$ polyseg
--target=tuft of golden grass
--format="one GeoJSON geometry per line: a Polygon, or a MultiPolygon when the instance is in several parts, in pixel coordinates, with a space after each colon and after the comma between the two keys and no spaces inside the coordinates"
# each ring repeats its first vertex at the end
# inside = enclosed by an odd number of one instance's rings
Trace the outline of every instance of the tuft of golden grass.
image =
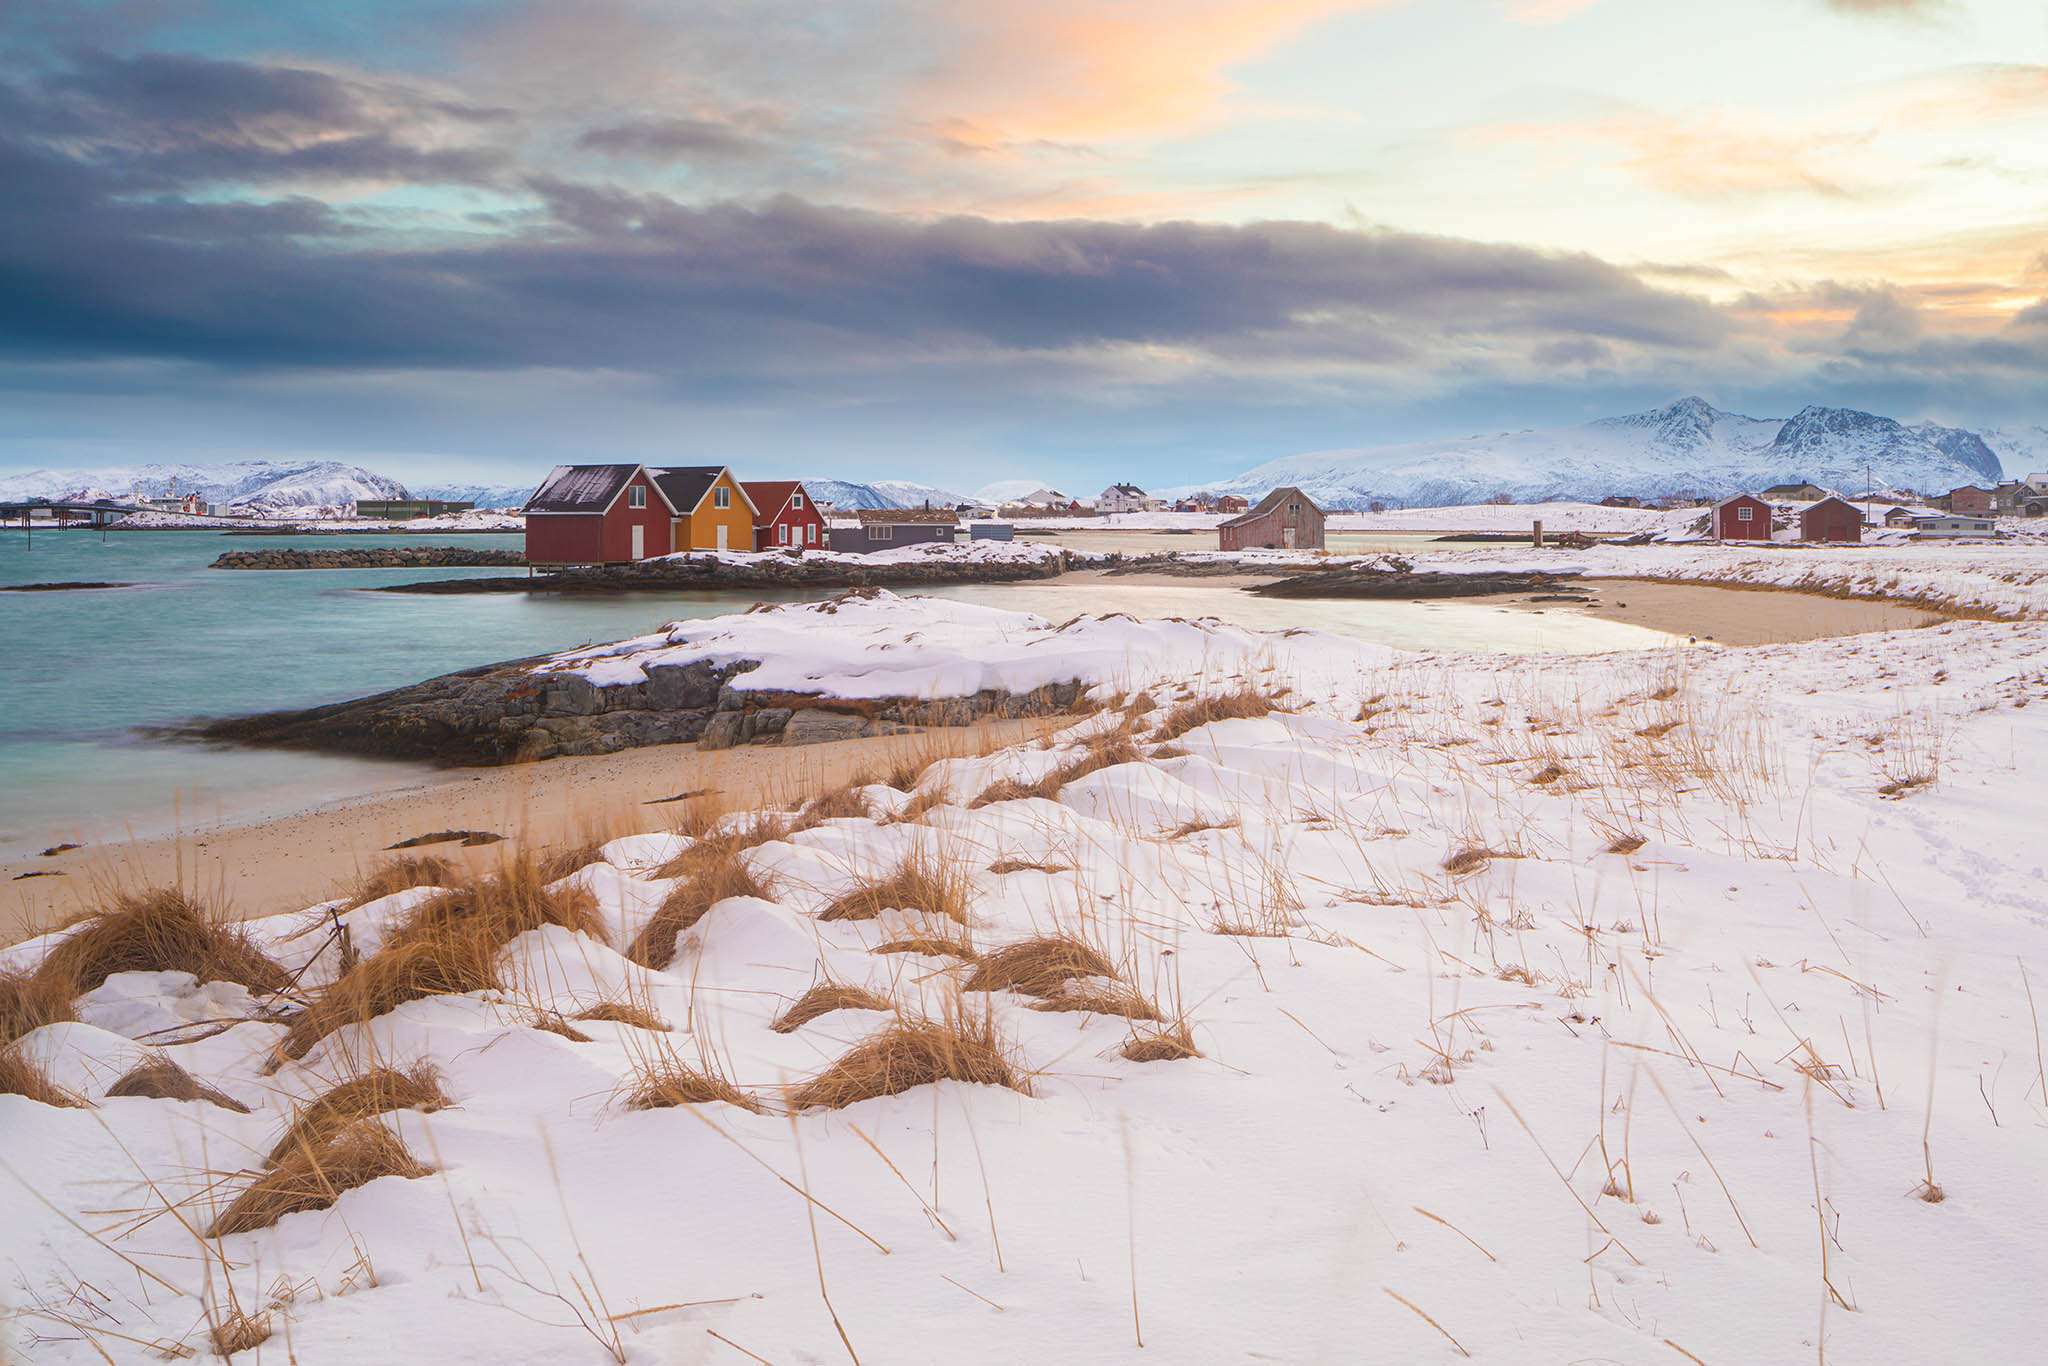
{"type": "Polygon", "coordinates": [[[962,925],[968,924],[972,893],[971,879],[964,869],[921,850],[913,850],[889,873],[859,882],[828,905],[818,918],[824,921],[873,919],[889,909],[914,911],[946,918],[962,925]]]}
{"type": "Polygon", "coordinates": [[[876,782],[872,776],[864,772],[855,775],[839,786],[814,798],[805,804],[788,829],[791,834],[814,828],[830,820],[871,816],[871,809],[864,789],[876,782]]]}
{"type": "Polygon", "coordinates": [[[979,956],[969,937],[964,934],[956,937],[926,934],[920,931],[914,931],[876,946],[868,951],[878,955],[913,953],[935,957],[947,957],[974,962],[979,956]]]}
{"type": "Polygon", "coordinates": [[[549,891],[550,878],[542,861],[524,858],[505,863],[493,875],[467,882],[427,899],[411,910],[389,938],[387,948],[464,937],[478,938],[495,954],[522,933],[550,925],[588,935],[602,943],[610,941],[594,896],[581,886],[549,891]]]}
{"type": "Polygon", "coordinates": [[[544,851],[536,861],[537,873],[542,884],[552,883],[603,861],[602,850],[606,840],[590,840],[574,846],[551,848],[544,851]]]}
{"type": "Polygon", "coordinates": [[[589,1043],[592,1037],[576,1029],[557,1012],[549,1010],[539,1010],[530,1022],[532,1028],[554,1034],[573,1043],[589,1043]]]}
{"type": "Polygon", "coordinates": [[[437,1111],[452,1104],[440,1085],[437,1072],[423,1061],[405,1069],[376,1067],[344,1080],[299,1109],[287,1129],[266,1155],[266,1164],[275,1165],[300,1149],[317,1150],[350,1124],[381,1114],[400,1110],[437,1111]]]}
{"type": "Polygon", "coordinates": [[[215,1354],[224,1358],[258,1347],[273,1335],[272,1313],[260,1312],[252,1316],[237,1308],[232,1310],[211,1328],[210,1335],[215,1354]]]}
{"type": "Polygon", "coordinates": [[[936,788],[919,792],[899,809],[881,819],[881,824],[896,824],[916,822],[936,807],[947,804],[942,789],[936,788]]]}
{"type": "Polygon", "coordinates": [[[789,1092],[792,1109],[839,1108],[946,1080],[1004,1087],[1031,1095],[1026,1078],[1008,1059],[990,1013],[975,1015],[957,1007],[938,1019],[901,1019],[846,1053],[823,1073],[789,1092]]]}
{"type": "Polygon", "coordinates": [[[381,860],[360,876],[347,893],[350,910],[399,892],[417,887],[451,887],[463,877],[448,860],[432,855],[401,855],[381,860]]]}
{"type": "Polygon", "coordinates": [[[1479,870],[1495,859],[1514,859],[1521,856],[1517,853],[1478,846],[1470,846],[1454,852],[1443,861],[1442,868],[1453,875],[1462,875],[1479,870]]]}
{"type": "Polygon", "coordinates": [[[667,867],[686,864],[687,880],[671,891],[625,952],[627,957],[641,966],[664,971],[674,959],[678,937],[697,924],[716,902],[732,897],[772,898],[776,891],[772,880],[753,874],[743,854],[748,846],[735,840],[717,839],[701,842],[667,867]]]}
{"type": "Polygon", "coordinates": [[[1631,833],[1616,835],[1604,851],[1609,854],[1624,855],[1634,854],[1648,842],[1642,835],[1631,833]]]}
{"type": "Polygon", "coordinates": [[[59,974],[46,971],[31,972],[17,969],[0,972],[0,1046],[10,1044],[24,1035],[46,1024],[66,1022],[75,1018],[72,1002],[75,988],[59,974]]]}
{"type": "Polygon", "coordinates": [[[660,868],[656,876],[666,879],[694,877],[701,864],[726,861],[751,848],[781,839],[790,833],[792,818],[786,814],[758,813],[744,829],[711,834],[708,829],[694,836],[694,842],[660,868]]]}
{"type": "Polygon", "coordinates": [[[756,1097],[743,1091],[707,1060],[700,1068],[688,1066],[672,1054],[665,1053],[661,1056],[635,1062],[633,1086],[624,1103],[631,1110],[645,1110],[719,1102],[733,1105],[753,1113],[763,1113],[763,1107],[756,1097]]]}
{"type": "Polygon", "coordinates": [[[259,992],[275,991],[288,985],[289,974],[254,945],[243,928],[216,920],[184,893],[176,888],[150,887],[117,894],[112,905],[86,919],[51,949],[37,972],[76,994],[91,991],[113,974],[126,971],[186,971],[202,982],[230,981],[259,992]]]}
{"type": "Polygon", "coordinates": [[[388,1175],[414,1180],[431,1174],[431,1169],[418,1161],[398,1138],[376,1118],[357,1120],[329,1134],[322,1143],[295,1147],[241,1191],[214,1222],[205,1236],[215,1238],[270,1227],[287,1214],[329,1208],[345,1193],[388,1175]]]}
{"type": "Polygon", "coordinates": [[[1190,820],[1177,827],[1168,838],[1179,839],[1212,830],[1239,828],[1239,821],[1234,818],[1226,821],[1215,821],[1197,818],[1190,820]]]}
{"type": "Polygon", "coordinates": [[[621,1024],[653,1032],[670,1032],[672,1026],[648,1009],[628,1002],[600,1002],[577,1012],[569,1018],[581,1022],[607,1022],[621,1024]]]}
{"type": "Polygon", "coordinates": [[[1071,936],[1058,934],[1023,941],[983,954],[962,989],[970,991],[1015,990],[1034,997],[1049,998],[1063,994],[1069,983],[1082,978],[1116,978],[1115,968],[1097,949],[1071,936]]]}
{"type": "Polygon", "coordinates": [[[280,1051],[289,1059],[303,1058],[317,1042],[344,1026],[364,1024],[410,1001],[437,995],[458,995],[491,989],[499,985],[495,964],[498,948],[488,937],[459,927],[446,933],[389,944],[343,973],[292,1019],[280,1051]]]}
{"type": "Polygon", "coordinates": [[[1129,1020],[1156,1021],[1162,1019],[1159,1008],[1136,989],[1120,981],[1068,981],[1056,992],[1035,1003],[1031,1009],[1042,1012],[1075,1012],[1119,1016],[1129,1020]]]}
{"type": "Polygon", "coordinates": [[[992,784],[970,803],[971,810],[999,802],[1034,797],[1052,800],[1070,782],[1109,767],[1143,761],[1146,756],[1136,747],[1127,724],[1091,736],[1084,744],[1083,752],[1037,780],[1030,782],[1008,779],[992,784]]]}
{"type": "Polygon", "coordinates": [[[118,1079],[106,1092],[107,1097],[139,1097],[180,1101],[198,1101],[246,1114],[252,1112],[249,1107],[197,1079],[171,1059],[160,1053],[154,1053],[118,1079]]]}
{"type": "Polygon", "coordinates": [[[1178,1020],[1162,1027],[1134,1031],[1118,1053],[1128,1061],[1149,1062],[1195,1058],[1203,1056],[1194,1043],[1191,1030],[1186,1021],[1178,1020]]]}
{"type": "Polygon", "coordinates": [[[40,1067],[18,1047],[0,1045],[0,1095],[17,1095],[36,1102],[54,1107],[73,1108],[83,1106],[82,1099],[54,1085],[40,1067]]]}
{"type": "Polygon", "coordinates": [[[892,1010],[892,1005],[887,999],[865,988],[852,984],[821,983],[810,988],[771,1023],[773,1032],[792,1033],[814,1019],[838,1010],[892,1010]]]}
{"type": "Polygon", "coordinates": [[[1004,859],[988,865],[987,871],[999,875],[1006,875],[1024,871],[1036,871],[1048,874],[1055,874],[1071,871],[1071,866],[1048,859],[1044,860],[1004,859]]]}
{"type": "Polygon", "coordinates": [[[1171,709],[1150,738],[1157,742],[1172,741],[1203,725],[1219,720],[1263,717],[1278,708],[1279,697],[1247,685],[1231,692],[1202,695],[1181,703],[1171,709]]]}

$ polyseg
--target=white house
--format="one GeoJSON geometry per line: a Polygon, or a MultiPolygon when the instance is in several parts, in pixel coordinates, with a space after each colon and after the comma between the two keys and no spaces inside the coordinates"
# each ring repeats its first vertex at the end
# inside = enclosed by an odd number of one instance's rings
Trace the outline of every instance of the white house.
{"type": "Polygon", "coordinates": [[[1140,487],[1127,483],[1117,483],[1104,490],[1096,501],[1097,510],[1104,514],[1138,512],[1156,510],[1164,506],[1163,500],[1151,498],[1140,487]]]}
{"type": "Polygon", "coordinates": [[[1989,539],[1995,536],[1995,522],[1989,517],[1945,515],[1915,517],[1913,524],[1916,536],[1930,538],[1956,538],[1989,539]]]}

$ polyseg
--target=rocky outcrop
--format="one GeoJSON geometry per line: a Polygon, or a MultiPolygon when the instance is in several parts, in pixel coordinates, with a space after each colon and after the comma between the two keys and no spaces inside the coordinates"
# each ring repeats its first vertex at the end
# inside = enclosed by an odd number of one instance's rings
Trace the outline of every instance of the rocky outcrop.
{"type": "Polygon", "coordinates": [[[647,667],[646,682],[602,688],[575,674],[533,672],[539,657],[460,671],[373,696],[311,709],[226,719],[196,726],[186,733],[213,741],[422,760],[461,765],[499,765],[570,755],[604,754],[649,745],[697,742],[709,750],[745,744],[798,745],[897,733],[925,725],[961,725],[985,718],[1051,714],[1070,707],[1082,691],[1080,684],[1055,684],[1025,695],[990,691],[938,702],[903,699],[844,700],[805,694],[763,693],[729,686],[758,665],[749,661],[647,667]]]}
{"type": "Polygon", "coordinates": [[[217,569],[268,570],[456,567],[516,567],[525,565],[524,551],[509,549],[481,549],[452,546],[400,546],[384,547],[311,550],[292,548],[272,548],[223,552],[209,567],[217,569]]]}
{"type": "Polygon", "coordinates": [[[784,588],[829,590],[868,587],[911,587],[971,583],[1011,582],[1058,577],[1068,568],[1067,555],[1060,553],[1032,559],[971,559],[936,556],[923,560],[865,564],[855,559],[809,555],[766,558],[742,562],[708,556],[644,561],[610,568],[567,570],[526,577],[442,579],[382,587],[377,591],[430,594],[501,593],[597,593],[721,589],[784,588]]]}

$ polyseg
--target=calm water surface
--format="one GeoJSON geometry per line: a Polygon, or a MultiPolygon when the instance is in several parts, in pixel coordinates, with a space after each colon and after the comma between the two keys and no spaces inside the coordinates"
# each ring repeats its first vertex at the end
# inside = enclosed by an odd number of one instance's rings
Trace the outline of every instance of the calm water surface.
{"type": "MultiPolygon", "coordinates": [[[[252,711],[310,706],[409,683],[450,670],[643,633],[677,618],[708,617],[814,594],[765,591],[561,599],[512,594],[440,597],[371,593],[362,589],[419,579],[504,574],[504,569],[281,571],[219,571],[206,568],[223,550],[288,545],[327,548],[415,543],[518,547],[519,536],[230,537],[208,532],[37,531],[32,551],[15,528],[0,531],[0,584],[108,579],[137,585],[107,592],[0,593],[0,858],[63,839],[159,833],[435,779],[426,767],[287,753],[224,750],[146,738],[136,728],[252,711]]],[[[1563,613],[1538,616],[1483,606],[1264,601],[1215,587],[1068,586],[1036,584],[945,589],[945,596],[1064,618],[1083,611],[1221,617],[1265,630],[1309,625],[1415,649],[1608,650],[1660,645],[1669,637],[1563,613]]]]}

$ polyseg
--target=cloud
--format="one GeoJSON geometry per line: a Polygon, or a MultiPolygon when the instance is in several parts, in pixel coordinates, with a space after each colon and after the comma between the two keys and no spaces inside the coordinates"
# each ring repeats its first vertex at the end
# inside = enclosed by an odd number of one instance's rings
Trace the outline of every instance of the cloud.
{"type": "Polygon", "coordinates": [[[1667,117],[1636,110],[1627,115],[1574,124],[1505,125],[1482,130],[1482,137],[1492,141],[1607,145],[1619,152],[1619,164],[1643,182],[1669,194],[1694,199],[1728,199],[1797,194],[1847,200],[1868,192],[1867,150],[1875,135],[1869,130],[1786,133],[1750,116],[1724,111],[1705,111],[1682,117],[1667,117]]]}
{"type": "Polygon", "coordinates": [[[761,148],[759,140],[726,122],[697,118],[645,118],[588,130],[577,139],[577,146],[616,157],[634,157],[663,162],[701,158],[726,158],[744,156],[761,148]]]}
{"type": "Polygon", "coordinates": [[[1861,17],[1906,18],[1925,19],[1950,9],[1950,0],[1823,0],[1827,7],[1839,13],[1861,17]]]}

